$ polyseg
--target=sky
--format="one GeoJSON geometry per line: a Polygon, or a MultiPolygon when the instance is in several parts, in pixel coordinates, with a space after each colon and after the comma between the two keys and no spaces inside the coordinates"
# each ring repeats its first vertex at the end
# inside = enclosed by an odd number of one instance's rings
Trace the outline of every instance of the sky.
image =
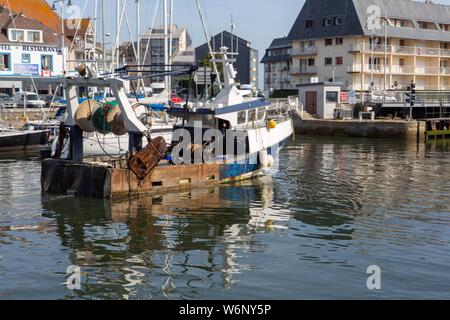
{"type": "MultiPolygon", "coordinates": [[[[231,15],[236,26],[235,34],[251,42],[253,47],[259,51],[259,59],[261,60],[267,48],[274,38],[286,36],[289,32],[303,5],[305,0],[201,0],[208,30],[210,36],[224,30],[230,30],[231,15]]],[[[174,0],[174,24],[187,27],[192,39],[194,47],[198,46],[206,42],[197,9],[195,0],[174,0]]],[[[141,0],[141,28],[147,28],[151,27],[157,0],[141,0]]],[[[105,0],[105,17],[106,33],[115,34],[115,0],[105,0]]],[[[127,0],[127,12],[134,38],[136,31],[136,11],[135,0],[127,0]]],[[[73,4],[80,9],[72,11],[65,11],[66,18],[82,14],[86,0],[72,0],[73,4]]],[[[94,0],[87,0],[87,5],[84,17],[94,17],[94,0]]],[[[125,21],[121,33],[121,42],[130,39],[127,26],[125,21]]],[[[156,16],[156,25],[162,24],[162,3],[156,16]]],[[[263,65],[259,67],[259,79],[260,87],[263,87],[263,65]]],[[[114,41],[113,37],[107,37],[106,43],[114,41]]],[[[53,0],[47,0],[51,5],[53,0]]]]}

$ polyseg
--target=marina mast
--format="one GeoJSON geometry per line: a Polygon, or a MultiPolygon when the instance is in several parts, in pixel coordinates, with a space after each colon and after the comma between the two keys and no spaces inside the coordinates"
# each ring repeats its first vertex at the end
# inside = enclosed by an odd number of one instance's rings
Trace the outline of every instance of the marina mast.
{"type": "MultiPolygon", "coordinates": [[[[213,69],[214,71],[217,75],[217,79],[219,86],[220,90],[222,90],[222,84],[220,78],[220,74],[218,70],[217,65],[215,61],[215,54],[212,48],[209,36],[206,27],[202,11],[201,10],[200,1],[196,0],[196,2],[201,22],[208,47],[208,49],[211,55],[213,63],[213,69]]],[[[214,43],[214,38],[213,41],[214,43]]]]}

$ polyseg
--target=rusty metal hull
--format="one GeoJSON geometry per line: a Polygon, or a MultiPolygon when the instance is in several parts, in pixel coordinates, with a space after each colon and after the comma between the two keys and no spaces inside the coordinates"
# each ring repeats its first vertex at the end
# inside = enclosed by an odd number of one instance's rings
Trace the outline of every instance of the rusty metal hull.
{"type": "Polygon", "coordinates": [[[161,165],[155,168],[151,175],[142,180],[138,179],[130,169],[118,169],[100,165],[86,163],[80,164],[62,160],[48,159],[42,162],[41,186],[44,193],[65,195],[69,194],[80,197],[99,198],[111,198],[143,194],[155,195],[180,190],[199,188],[247,179],[260,174],[259,166],[247,163],[230,165],[225,163],[181,165],[177,166],[161,165]]]}

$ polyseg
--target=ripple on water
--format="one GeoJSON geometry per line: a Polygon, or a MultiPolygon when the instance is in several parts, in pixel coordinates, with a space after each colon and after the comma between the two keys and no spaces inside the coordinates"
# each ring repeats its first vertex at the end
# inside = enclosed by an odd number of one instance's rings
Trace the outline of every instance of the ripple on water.
{"type": "Polygon", "coordinates": [[[373,298],[366,288],[366,268],[375,263],[383,270],[383,291],[376,297],[387,298],[450,298],[450,277],[446,271],[449,263],[450,219],[450,153],[448,147],[429,147],[392,141],[309,138],[302,138],[282,150],[279,169],[271,176],[231,185],[152,198],[129,200],[117,203],[67,197],[45,197],[40,194],[40,163],[34,158],[0,159],[0,277],[0,298],[50,298],[145,299],[284,298],[373,298]],[[73,292],[65,289],[66,270],[70,264],[82,267],[83,290],[73,292]],[[31,278],[26,284],[18,279],[31,278]]]}

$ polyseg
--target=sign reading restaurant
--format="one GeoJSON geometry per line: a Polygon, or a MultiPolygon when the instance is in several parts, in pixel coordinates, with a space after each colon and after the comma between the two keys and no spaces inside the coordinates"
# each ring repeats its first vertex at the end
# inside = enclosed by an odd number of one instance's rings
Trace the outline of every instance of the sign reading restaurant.
{"type": "MultiPolygon", "coordinates": [[[[57,47],[39,46],[37,46],[23,45],[22,48],[23,51],[30,52],[46,52],[55,53],[60,51],[57,47]]],[[[4,50],[11,51],[13,50],[12,46],[8,44],[0,44],[0,50],[4,50]]]]}

